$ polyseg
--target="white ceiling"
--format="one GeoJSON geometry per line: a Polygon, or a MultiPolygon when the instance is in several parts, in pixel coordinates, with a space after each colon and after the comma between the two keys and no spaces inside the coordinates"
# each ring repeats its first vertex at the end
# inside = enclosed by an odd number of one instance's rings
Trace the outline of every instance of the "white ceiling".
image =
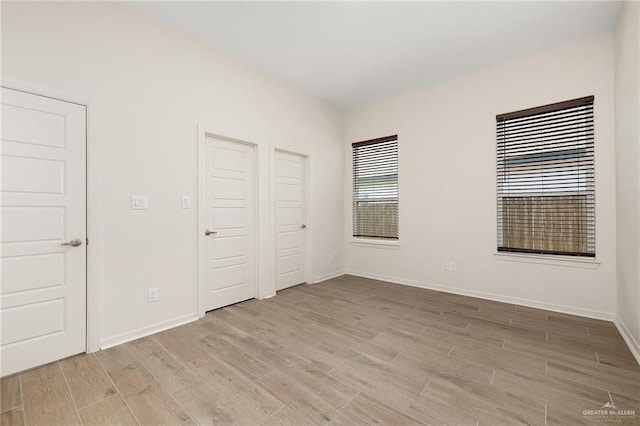
{"type": "Polygon", "coordinates": [[[510,60],[594,34],[609,31],[613,28],[621,5],[620,1],[519,2],[197,2],[135,2],[136,8],[209,43],[224,52],[337,106],[350,108],[510,60]]]}

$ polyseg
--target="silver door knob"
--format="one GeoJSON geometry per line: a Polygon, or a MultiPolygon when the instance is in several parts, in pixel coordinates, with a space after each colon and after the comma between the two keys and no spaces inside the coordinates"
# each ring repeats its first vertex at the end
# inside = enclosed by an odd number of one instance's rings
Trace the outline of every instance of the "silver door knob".
{"type": "Polygon", "coordinates": [[[61,243],[61,246],[66,246],[77,247],[83,244],[81,240],[76,238],[77,239],[72,239],[72,240],[67,242],[61,243]]]}
{"type": "Polygon", "coordinates": [[[302,224],[300,227],[302,228],[300,229],[306,229],[307,227],[307,225],[306,224],[302,224]]]}
{"type": "Polygon", "coordinates": [[[205,229],[205,234],[206,236],[213,235],[217,234],[217,231],[212,231],[207,229],[206,231],[205,229]]]}

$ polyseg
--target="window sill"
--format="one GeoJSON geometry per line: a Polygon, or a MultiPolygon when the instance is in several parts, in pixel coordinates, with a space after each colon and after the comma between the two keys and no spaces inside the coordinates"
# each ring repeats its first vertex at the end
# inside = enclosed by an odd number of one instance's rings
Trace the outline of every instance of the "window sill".
{"type": "Polygon", "coordinates": [[[399,249],[400,245],[398,240],[394,240],[370,239],[352,238],[351,245],[355,246],[370,247],[377,247],[387,249],[399,249]]]}
{"type": "Polygon", "coordinates": [[[496,260],[541,264],[557,266],[561,266],[578,268],[595,269],[599,267],[601,262],[593,258],[552,255],[534,254],[526,254],[502,252],[494,253],[496,260]]]}

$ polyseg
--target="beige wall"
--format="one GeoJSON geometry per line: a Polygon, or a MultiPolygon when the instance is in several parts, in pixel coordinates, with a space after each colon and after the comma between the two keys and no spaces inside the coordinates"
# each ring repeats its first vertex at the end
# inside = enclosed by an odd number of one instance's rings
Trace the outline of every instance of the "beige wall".
{"type": "MultiPolygon", "coordinates": [[[[228,58],[205,45],[142,16],[135,9],[120,3],[2,3],[2,75],[87,101],[90,107],[90,149],[98,153],[100,207],[93,217],[101,216],[100,236],[91,242],[99,246],[99,290],[101,294],[101,341],[112,344],[194,316],[197,312],[197,123],[202,123],[222,135],[259,143],[262,147],[287,149],[311,156],[314,276],[318,278],[341,271],[343,266],[341,123],[340,111],[228,58]],[[129,209],[131,194],[149,194],[149,211],[133,211],[129,209]],[[145,296],[148,287],[159,287],[160,302],[148,305],[145,296]],[[182,194],[192,196],[194,208],[185,211],[179,207],[182,194]]],[[[272,236],[262,240],[260,255],[261,294],[266,295],[275,293],[272,236]]],[[[261,181],[269,180],[269,154],[259,166],[261,181]]],[[[260,194],[261,208],[270,195],[268,189],[260,194]]],[[[273,216],[261,209],[265,224],[270,224],[273,216]]]]}
{"type": "MultiPolygon", "coordinates": [[[[416,285],[542,307],[585,315],[612,319],[616,309],[616,284],[615,253],[616,246],[613,66],[612,35],[604,34],[477,73],[411,92],[389,100],[349,111],[345,124],[345,159],[350,162],[350,142],[397,134],[399,147],[400,243],[399,248],[358,245],[347,241],[347,270],[352,273],[416,285]],[[543,262],[506,255],[496,257],[496,152],[495,115],[595,94],[596,209],[597,264],[586,262],[543,262]],[[457,272],[443,271],[442,261],[456,261],[457,272]]],[[[351,175],[348,169],[345,174],[346,231],[351,231],[351,175]]]]}
{"type": "Polygon", "coordinates": [[[617,296],[619,321],[626,330],[627,336],[640,361],[640,134],[640,7],[637,1],[628,1],[623,4],[618,20],[614,36],[615,70],[616,153],[617,245],[617,275],[618,281],[617,296]]]}

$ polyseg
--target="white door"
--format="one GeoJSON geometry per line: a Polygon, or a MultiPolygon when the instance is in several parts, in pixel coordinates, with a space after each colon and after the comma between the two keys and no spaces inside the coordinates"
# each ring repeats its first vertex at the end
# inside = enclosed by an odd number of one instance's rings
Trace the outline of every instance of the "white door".
{"type": "Polygon", "coordinates": [[[43,364],[85,351],[86,303],[86,166],[85,157],[86,143],[85,120],[86,114],[84,106],[3,88],[1,104],[1,192],[0,197],[1,227],[0,238],[1,260],[0,321],[1,333],[0,344],[1,376],[43,364]]]}
{"type": "Polygon", "coordinates": [[[206,202],[206,229],[204,230],[206,241],[205,248],[206,270],[205,274],[206,286],[205,311],[215,309],[255,297],[255,243],[256,239],[255,208],[255,148],[249,145],[206,136],[206,182],[205,186],[206,202]]]}
{"type": "Polygon", "coordinates": [[[277,274],[276,283],[277,291],[305,282],[305,275],[304,267],[305,261],[305,239],[306,235],[305,212],[304,175],[305,157],[290,153],[276,151],[275,158],[276,204],[276,270],[277,274]]]}

